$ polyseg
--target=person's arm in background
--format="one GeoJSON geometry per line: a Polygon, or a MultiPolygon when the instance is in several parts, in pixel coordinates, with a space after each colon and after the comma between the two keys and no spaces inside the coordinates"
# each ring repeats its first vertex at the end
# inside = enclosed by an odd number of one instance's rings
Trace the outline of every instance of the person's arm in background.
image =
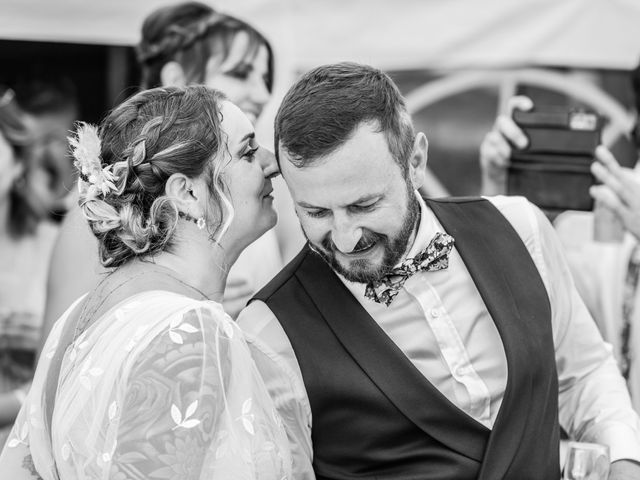
{"type": "Polygon", "coordinates": [[[97,242],[91,231],[78,206],[74,206],[67,214],[61,226],[60,232],[53,249],[49,269],[47,283],[47,292],[40,344],[38,350],[38,358],[53,324],[58,318],[69,306],[72,302],[95,286],[106,271],[99,263],[97,242]]]}

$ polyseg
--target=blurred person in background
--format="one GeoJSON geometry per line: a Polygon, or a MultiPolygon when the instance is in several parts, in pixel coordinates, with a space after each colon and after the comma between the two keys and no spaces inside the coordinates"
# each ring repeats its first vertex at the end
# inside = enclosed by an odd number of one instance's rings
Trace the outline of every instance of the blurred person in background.
{"type": "Polygon", "coordinates": [[[34,167],[34,181],[41,190],[40,196],[45,199],[45,208],[54,221],[61,221],[64,215],[71,207],[76,198],[75,186],[76,176],[67,142],[67,138],[75,121],[79,119],[79,108],[75,86],[70,79],[64,76],[50,76],[46,78],[31,78],[19,80],[14,87],[18,101],[25,112],[25,120],[33,138],[34,158],[36,159],[34,167]]]}
{"type": "MultiPolygon", "coordinates": [[[[590,194],[595,200],[596,207],[593,213],[568,211],[559,215],[553,223],[565,248],[565,253],[578,290],[605,340],[612,345],[616,359],[630,391],[634,408],[640,413],[640,290],[638,286],[640,270],[640,171],[620,166],[609,149],[601,145],[595,151],[596,160],[591,167],[592,174],[602,183],[591,187],[590,194]]],[[[493,131],[486,134],[480,149],[480,159],[483,177],[483,193],[489,195],[506,194],[506,176],[512,149],[526,147],[529,139],[508,114],[497,117],[493,131]]],[[[636,112],[640,112],[640,63],[631,73],[636,112]]],[[[510,99],[510,107],[525,110],[535,107],[529,98],[520,96],[510,99]]],[[[640,133],[637,122],[635,132],[628,132],[640,150],[640,133]]]]}
{"type": "MultiPolygon", "coordinates": [[[[258,118],[270,97],[273,86],[273,52],[267,39],[252,26],[232,16],[217,12],[207,5],[197,2],[185,2],[157,9],[146,17],[142,27],[142,35],[138,48],[138,57],[142,71],[142,85],[146,88],[164,85],[204,84],[220,90],[245,112],[253,123],[258,118]]],[[[224,300],[225,310],[234,318],[254,292],[271,278],[304,242],[291,205],[287,203],[288,192],[281,183],[275,182],[276,208],[279,212],[279,223],[275,230],[270,230],[245,250],[231,270],[224,300]]],[[[69,302],[97,282],[103,270],[97,260],[97,246],[77,208],[66,218],[54,253],[48,287],[43,342],[52,324],[69,302]]]]}
{"type": "Polygon", "coordinates": [[[279,173],[273,154],[259,147],[252,124],[245,115],[219,92],[202,85],[148,89],[131,97],[107,116],[99,128],[81,124],[70,144],[79,169],[80,206],[99,244],[99,260],[112,270],[94,289],[76,299],[56,323],[38,363],[33,383],[0,459],[2,479],[82,480],[86,479],[277,480],[292,478],[288,440],[272,401],[254,365],[241,331],[220,305],[229,268],[244,248],[275,224],[271,179],[279,173]]]}
{"type": "Polygon", "coordinates": [[[18,104],[13,90],[0,87],[0,325],[0,445],[4,444],[7,434],[25,396],[26,386],[32,377],[35,358],[40,336],[45,301],[46,281],[50,255],[57,233],[57,227],[46,219],[45,199],[38,197],[42,189],[34,187],[39,181],[33,174],[36,167],[33,155],[34,141],[25,122],[25,115],[18,104]]]}

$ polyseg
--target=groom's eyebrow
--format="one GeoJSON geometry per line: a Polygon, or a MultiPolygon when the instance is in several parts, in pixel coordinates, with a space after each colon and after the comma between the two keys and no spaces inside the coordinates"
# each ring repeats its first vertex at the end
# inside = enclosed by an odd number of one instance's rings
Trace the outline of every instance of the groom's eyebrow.
{"type": "MultiPolygon", "coordinates": [[[[349,203],[347,206],[356,205],[374,200],[381,198],[381,195],[376,193],[377,194],[367,194],[360,197],[349,203]]],[[[313,209],[318,208],[322,208],[324,207],[319,207],[308,203],[304,201],[295,202],[301,207],[313,209]]]]}

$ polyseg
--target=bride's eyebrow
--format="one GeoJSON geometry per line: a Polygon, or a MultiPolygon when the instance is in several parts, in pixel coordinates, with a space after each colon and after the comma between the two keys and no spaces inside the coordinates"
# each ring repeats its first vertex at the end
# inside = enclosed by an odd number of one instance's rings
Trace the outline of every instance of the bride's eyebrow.
{"type": "Polygon", "coordinates": [[[237,154],[241,153],[244,147],[248,140],[249,141],[255,139],[255,133],[256,132],[252,131],[246,134],[239,140],[238,144],[238,148],[236,152],[237,154]]]}

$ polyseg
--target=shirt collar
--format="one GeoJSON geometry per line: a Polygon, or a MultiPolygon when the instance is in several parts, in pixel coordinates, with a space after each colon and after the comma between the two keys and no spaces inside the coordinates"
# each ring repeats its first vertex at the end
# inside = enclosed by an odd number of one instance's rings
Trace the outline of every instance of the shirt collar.
{"type": "Polygon", "coordinates": [[[420,208],[420,220],[414,241],[406,256],[401,259],[398,266],[407,258],[413,258],[427,247],[436,233],[444,231],[442,227],[431,210],[427,206],[420,194],[416,191],[414,191],[420,208]]]}

